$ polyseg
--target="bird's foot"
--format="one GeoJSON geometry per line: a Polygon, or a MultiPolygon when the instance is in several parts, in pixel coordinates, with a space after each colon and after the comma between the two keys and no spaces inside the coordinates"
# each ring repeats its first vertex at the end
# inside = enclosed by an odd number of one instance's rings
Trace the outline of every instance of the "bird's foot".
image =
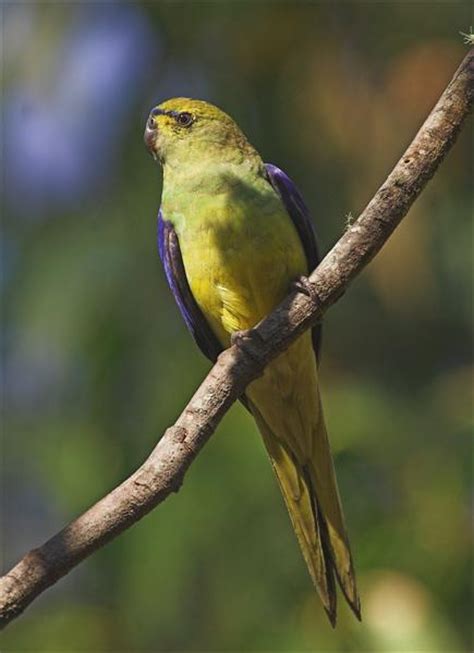
{"type": "Polygon", "coordinates": [[[315,285],[310,280],[307,276],[302,275],[298,278],[291,284],[291,288],[309,297],[315,304],[319,304],[319,297],[315,285]]]}
{"type": "Polygon", "coordinates": [[[230,338],[231,345],[236,347],[241,350],[251,359],[255,361],[259,361],[260,357],[255,344],[255,331],[252,329],[246,329],[233,332],[230,338]]]}

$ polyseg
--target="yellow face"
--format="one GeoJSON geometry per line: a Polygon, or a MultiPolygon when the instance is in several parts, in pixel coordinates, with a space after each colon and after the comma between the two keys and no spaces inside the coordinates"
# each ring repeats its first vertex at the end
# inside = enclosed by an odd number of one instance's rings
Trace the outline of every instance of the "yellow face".
{"type": "Polygon", "coordinates": [[[154,158],[159,160],[163,163],[171,157],[178,155],[182,161],[206,149],[218,147],[222,149],[237,141],[242,142],[245,138],[235,122],[224,112],[215,106],[204,101],[185,98],[174,98],[164,102],[151,110],[147,121],[144,138],[147,147],[154,158]]]}

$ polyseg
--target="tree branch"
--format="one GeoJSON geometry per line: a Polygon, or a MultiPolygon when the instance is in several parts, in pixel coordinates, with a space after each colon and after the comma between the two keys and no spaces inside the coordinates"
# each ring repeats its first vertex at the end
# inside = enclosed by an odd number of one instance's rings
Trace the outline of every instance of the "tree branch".
{"type": "Polygon", "coordinates": [[[452,146],[472,105],[474,90],[474,49],[470,49],[445,91],[401,159],[355,223],[346,231],[310,277],[312,293],[293,292],[266,318],[253,330],[244,347],[233,346],[223,352],[173,427],[167,430],[143,465],[120,485],[43,545],[29,552],[13,569],[0,579],[0,625],[4,626],[21,613],[36,597],[100,547],[136,522],[173,492],[179,489],[186,471],[234,401],[242,395],[247,385],[261,374],[265,366],[307,329],[314,325],[328,308],[342,295],[349,283],[377,253],[404,216],[452,146]]]}

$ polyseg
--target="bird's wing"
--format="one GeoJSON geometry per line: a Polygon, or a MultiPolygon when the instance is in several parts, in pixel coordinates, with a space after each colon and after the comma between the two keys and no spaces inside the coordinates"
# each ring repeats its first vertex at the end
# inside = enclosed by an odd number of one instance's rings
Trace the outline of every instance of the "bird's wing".
{"type": "Polygon", "coordinates": [[[173,224],[165,219],[160,208],[158,216],[158,249],[168,283],[184,320],[195,341],[201,350],[212,362],[216,361],[223,348],[214,334],[195,300],[188,283],[183,263],[178,237],[173,224]]]}
{"type": "MultiPolygon", "coordinates": [[[[320,261],[320,257],[317,240],[312,221],[310,217],[309,210],[300,192],[288,175],[276,166],[268,163],[265,166],[269,181],[281,198],[286,209],[296,229],[301,241],[308,265],[308,271],[311,272],[315,269],[320,261]]],[[[321,324],[312,329],[312,342],[318,360],[321,342],[321,324]]]]}

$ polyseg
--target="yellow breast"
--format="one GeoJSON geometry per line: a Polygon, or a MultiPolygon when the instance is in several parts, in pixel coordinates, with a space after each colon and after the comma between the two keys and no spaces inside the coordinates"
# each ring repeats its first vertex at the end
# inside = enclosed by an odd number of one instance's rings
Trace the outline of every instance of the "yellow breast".
{"type": "Polygon", "coordinates": [[[189,284],[197,302],[222,344],[228,347],[230,336],[233,332],[251,328],[274,308],[288,292],[291,281],[308,271],[305,256],[297,233],[289,217],[284,210],[270,215],[248,217],[240,214],[237,207],[236,219],[229,219],[227,215],[214,214],[207,219],[186,226],[179,235],[184,265],[189,284]]]}

